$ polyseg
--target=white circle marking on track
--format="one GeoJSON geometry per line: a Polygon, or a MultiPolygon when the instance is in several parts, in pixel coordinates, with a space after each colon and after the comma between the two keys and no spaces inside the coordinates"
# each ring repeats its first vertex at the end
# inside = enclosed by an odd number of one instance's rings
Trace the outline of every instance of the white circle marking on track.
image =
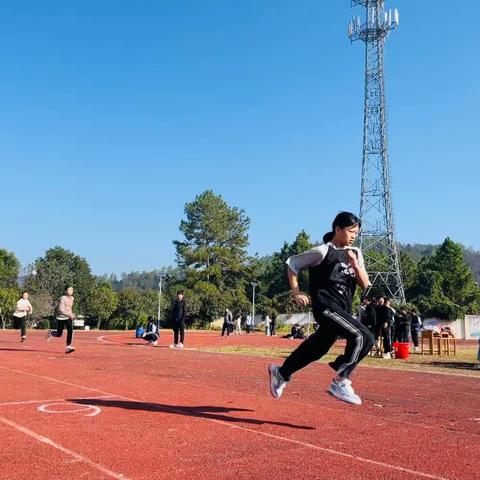
{"type": "Polygon", "coordinates": [[[90,411],[92,412],[87,414],[83,416],[92,417],[97,415],[102,411],[99,407],[91,405],[78,405],[80,408],[65,410],[64,409],[56,410],[49,409],[49,407],[61,405],[67,405],[71,407],[75,405],[70,403],[64,402],[55,402],[57,403],[44,404],[40,405],[37,410],[43,413],[48,413],[52,414],[59,413],[74,413],[90,411]]]}

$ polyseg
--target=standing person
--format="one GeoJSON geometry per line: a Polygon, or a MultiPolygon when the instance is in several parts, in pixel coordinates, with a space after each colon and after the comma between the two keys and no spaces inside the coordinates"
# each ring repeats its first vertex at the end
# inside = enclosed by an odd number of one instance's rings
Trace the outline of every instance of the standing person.
{"type": "Polygon", "coordinates": [[[186,303],[184,299],[184,294],[183,290],[178,290],[176,299],[172,302],[171,319],[173,327],[174,337],[174,343],[169,348],[176,348],[183,349],[184,345],[186,309],[186,303]]]}
{"type": "Polygon", "coordinates": [[[363,312],[361,317],[361,321],[368,329],[374,338],[376,334],[376,323],[377,325],[376,316],[376,312],[374,307],[372,303],[372,299],[369,297],[364,297],[362,304],[363,308],[363,312]]]}
{"type": "Polygon", "coordinates": [[[27,291],[23,291],[21,298],[16,302],[16,308],[13,314],[14,320],[14,324],[18,323],[20,327],[21,342],[24,342],[26,339],[26,324],[27,316],[32,314],[33,310],[32,306],[29,300],[29,295],[27,291]]]}
{"type": "Polygon", "coordinates": [[[240,313],[239,313],[236,318],[235,323],[235,333],[236,335],[240,335],[242,334],[241,327],[241,320],[242,318],[240,313]]]}
{"type": "Polygon", "coordinates": [[[305,306],[310,302],[309,298],[299,290],[298,274],[301,269],[309,268],[310,292],[314,317],[320,327],[286,359],[282,366],[269,365],[271,395],[275,398],[280,398],[287,383],[291,378],[292,374],[324,356],[340,336],[347,340],[345,352],[329,364],[336,373],[328,391],[335,397],[349,403],[360,405],[362,400],[353,390],[349,377],[357,365],[369,352],[374,342],[373,337],[365,326],[351,315],[352,300],[357,284],[364,289],[369,286],[369,279],[364,267],[363,255],[359,249],[352,246],[359,232],[360,220],[354,215],[348,212],[340,212],[332,223],[332,231],[323,236],[324,244],[298,255],[292,256],[287,260],[289,281],[294,299],[298,305],[305,306]]]}
{"type": "Polygon", "coordinates": [[[145,332],[142,334],[142,338],[147,341],[153,346],[157,346],[159,336],[157,330],[157,326],[152,316],[148,316],[148,321],[145,332]]]}
{"type": "Polygon", "coordinates": [[[253,330],[252,317],[250,314],[247,314],[246,319],[246,334],[251,334],[253,330]]]}
{"type": "Polygon", "coordinates": [[[57,330],[48,330],[46,340],[49,341],[53,336],[58,338],[62,337],[65,324],[67,328],[66,348],[65,353],[71,353],[75,351],[75,347],[72,346],[73,334],[73,321],[75,318],[73,311],[73,305],[74,301],[73,292],[74,290],[72,286],[67,286],[64,294],[60,299],[57,309],[56,319],[57,323],[57,330]]]}
{"type": "Polygon", "coordinates": [[[362,323],[364,323],[363,318],[366,310],[366,306],[365,301],[366,301],[366,297],[363,297],[360,304],[357,308],[357,320],[362,323]]]}
{"type": "Polygon", "coordinates": [[[412,341],[414,345],[414,351],[418,353],[419,347],[418,349],[419,341],[419,333],[421,329],[422,324],[421,319],[415,311],[416,310],[411,310],[410,315],[410,326],[412,341]]]}
{"type": "Polygon", "coordinates": [[[270,330],[271,336],[276,336],[276,313],[272,313],[271,319],[270,330]]]}
{"type": "Polygon", "coordinates": [[[377,296],[375,305],[376,319],[376,332],[375,336],[376,340],[376,348],[378,353],[381,354],[382,352],[383,326],[386,321],[386,314],[384,306],[385,300],[383,296],[377,296]]]}
{"type": "Polygon", "coordinates": [[[390,306],[390,298],[384,298],[384,300],[381,311],[381,316],[380,320],[384,323],[381,324],[381,334],[383,338],[383,359],[391,359],[392,345],[392,328],[395,310],[390,306]]]}
{"type": "Polygon", "coordinates": [[[223,337],[226,333],[227,338],[231,333],[231,327],[233,323],[233,316],[231,311],[227,308],[225,310],[221,336],[223,337]]]}
{"type": "Polygon", "coordinates": [[[407,312],[403,309],[400,309],[398,313],[395,315],[396,331],[396,337],[398,342],[403,343],[408,343],[408,325],[410,322],[407,312]]]}
{"type": "Polygon", "coordinates": [[[265,334],[266,336],[270,336],[271,332],[270,331],[271,320],[268,314],[265,317],[264,323],[265,329],[265,334]]]}

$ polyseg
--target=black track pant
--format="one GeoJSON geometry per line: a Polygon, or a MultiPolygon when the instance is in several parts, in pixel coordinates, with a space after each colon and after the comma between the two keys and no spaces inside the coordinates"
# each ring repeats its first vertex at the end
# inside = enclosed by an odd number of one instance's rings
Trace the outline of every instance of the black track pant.
{"type": "Polygon", "coordinates": [[[411,329],[411,333],[412,341],[415,347],[418,347],[419,343],[419,328],[416,326],[412,326],[411,329]]]}
{"type": "Polygon", "coordinates": [[[383,349],[385,354],[390,353],[392,350],[392,338],[391,327],[386,327],[388,328],[382,328],[383,345],[383,349]]]}
{"type": "Polygon", "coordinates": [[[67,319],[69,320],[57,320],[57,330],[52,332],[52,336],[57,337],[62,337],[64,328],[66,324],[67,330],[67,337],[66,344],[67,346],[71,345],[72,341],[73,333],[73,323],[72,319],[67,319]]]}
{"type": "Polygon", "coordinates": [[[339,337],[347,339],[346,351],[330,364],[340,377],[348,378],[359,362],[368,354],[374,343],[374,338],[367,328],[350,314],[339,309],[324,309],[321,313],[314,310],[315,319],[320,327],[294,351],[285,361],[280,369],[280,373],[285,380],[289,380],[291,375],[310,363],[319,359],[326,354],[339,337]]]}
{"type": "Polygon", "coordinates": [[[158,341],[159,336],[155,333],[148,333],[142,338],[145,340],[151,342],[158,341]]]}
{"type": "Polygon", "coordinates": [[[222,327],[222,331],[221,336],[224,336],[226,332],[227,337],[228,336],[230,335],[230,324],[226,322],[224,322],[222,327]]]}
{"type": "Polygon", "coordinates": [[[27,317],[25,316],[20,318],[18,317],[13,316],[13,323],[15,327],[16,328],[20,328],[21,333],[21,337],[27,336],[26,335],[26,321],[27,317]]]}
{"type": "Polygon", "coordinates": [[[174,322],[173,326],[174,338],[174,344],[182,343],[183,345],[184,341],[184,337],[185,323],[183,322],[174,322]]]}
{"type": "Polygon", "coordinates": [[[396,332],[397,341],[403,343],[407,343],[408,341],[408,327],[403,325],[399,326],[398,325],[396,332]]]}

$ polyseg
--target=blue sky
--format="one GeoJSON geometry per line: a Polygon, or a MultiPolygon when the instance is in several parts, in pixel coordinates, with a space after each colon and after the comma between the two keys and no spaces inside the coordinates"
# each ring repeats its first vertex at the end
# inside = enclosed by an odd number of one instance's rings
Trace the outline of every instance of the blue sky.
{"type": "MultiPolygon", "coordinates": [[[[57,1],[4,3],[1,11],[0,154],[2,197],[0,204],[0,247],[13,251],[25,265],[41,255],[57,244],[87,258],[95,274],[151,269],[175,263],[172,240],[181,238],[178,228],[185,204],[207,188],[223,196],[230,205],[244,208],[251,219],[250,252],[264,255],[279,249],[284,240],[291,241],[302,228],[319,240],[339,210],[358,211],[361,167],[364,44],[350,43],[345,35],[350,16],[363,13],[361,8],[350,9],[350,1],[287,0],[93,1],[57,1]]],[[[419,2],[392,0],[386,6],[400,8],[401,26],[387,41],[386,67],[391,159],[398,241],[436,244],[447,236],[480,250],[479,201],[480,101],[479,62],[480,40],[469,15],[476,12],[477,2],[464,1],[458,9],[445,0],[419,2]]]]}

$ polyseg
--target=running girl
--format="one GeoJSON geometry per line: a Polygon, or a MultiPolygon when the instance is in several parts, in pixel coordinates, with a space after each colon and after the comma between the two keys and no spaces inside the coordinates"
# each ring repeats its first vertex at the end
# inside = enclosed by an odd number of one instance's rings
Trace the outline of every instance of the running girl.
{"type": "Polygon", "coordinates": [[[288,276],[294,299],[298,305],[305,306],[310,302],[309,298],[299,290],[298,275],[300,270],[308,268],[311,300],[314,317],[319,326],[317,330],[294,351],[285,361],[282,366],[270,365],[269,369],[271,394],[275,398],[279,399],[292,374],[325,355],[340,336],[348,341],[344,353],[328,364],[335,370],[336,374],[329,388],[329,392],[338,399],[357,405],[361,405],[361,399],[353,390],[349,377],[356,366],[368,353],[373,346],[374,338],[365,326],[351,315],[352,300],[357,284],[364,290],[369,284],[369,279],[364,267],[363,257],[360,250],[352,246],[358,234],[361,224],[356,216],[348,212],[341,212],[335,218],[332,227],[332,231],[324,235],[323,239],[325,243],[306,252],[291,257],[287,260],[288,268],[288,276]]]}
{"type": "Polygon", "coordinates": [[[29,295],[28,292],[24,291],[21,298],[17,301],[16,308],[13,314],[14,318],[14,321],[20,325],[21,337],[21,342],[24,342],[26,339],[26,323],[27,315],[32,314],[33,310],[31,303],[28,299],[29,295]]]}
{"type": "Polygon", "coordinates": [[[58,305],[56,318],[57,322],[57,330],[49,330],[45,339],[48,341],[53,337],[62,337],[63,331],[66,323],[67,331],[66,348],[65,353],[72,353],[76,349],[71,345],[73,336],[73,321],[75,316],[72,310],[74,300],[73,293],[73,287],[69,286],[65,289],[65,293],[61,298],[58,305]]]}

